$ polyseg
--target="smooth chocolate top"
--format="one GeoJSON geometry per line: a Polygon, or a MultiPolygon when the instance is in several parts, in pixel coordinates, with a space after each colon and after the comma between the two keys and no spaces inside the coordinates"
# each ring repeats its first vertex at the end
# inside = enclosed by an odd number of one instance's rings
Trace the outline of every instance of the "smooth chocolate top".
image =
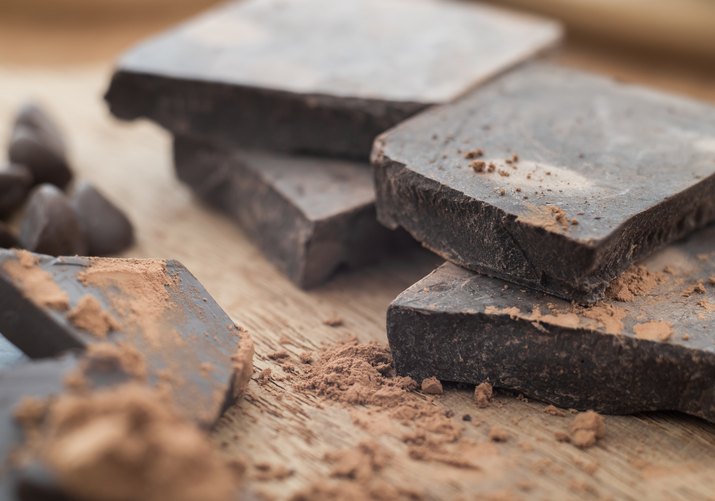
{"type": "Polygon", "coordinates": [[[555,43],[562,33],[558,24],[535,17],[508,12],[476,3],[451,0],[248,0],[225,5],[139,46],[120,60],[118,71],[277,90],[294,93],[425,103],[439,103],[453,99],[481,81],[555,43]]]}
{"type": "Polygon", "coordinates": [[[715,109],[708,105],[546,63],[532,63],[483,86],[451,104],[429,110],[402,123],[376,140],[372,158],[378,163],[397,163],[428,179],[495,207],[525,223],[562,235],[586,245],[595,245],[612,234],[629,219],[712,177],[715,169],[715,109]],[[478,148],[484,150],[479,160],[485,163],[487,170],[475,173],[467,153],[478,148]],[[563,224],[556,219],[559,208],[564,214],[563,224]],[[508,164],[515,154],[519,160],[508,164]],[[488,173],[491,162],[496,168],[488,173]]]}

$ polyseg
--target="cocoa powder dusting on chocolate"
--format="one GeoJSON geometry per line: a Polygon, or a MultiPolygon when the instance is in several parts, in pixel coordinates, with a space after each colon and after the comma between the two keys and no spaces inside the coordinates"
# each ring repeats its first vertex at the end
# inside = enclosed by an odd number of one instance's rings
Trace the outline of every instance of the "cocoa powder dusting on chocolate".
{"type": "Polygon", "coordinates": [[[169,499],[180,501],[196,500],[221,501],[231,498],[240,484],[235,469],[213,447],[207,436],[190,423],[182,420],[162,394],[142,384],[128,383],[111,389],[83,394],[67,394],[45,401],[41,416],[39,404],[23,405],[16,415],[29,440],[20,452],[21,461],[39,460],[52,471],[64,492],[71,498],[113,501],[124,499],[146,500],[169,499]]]}
{"type": "Polygon", "coordinates": [[[643,266],[639,265],[633,265],[616,279],[610,285],[606,293],[607,297],[623,302],[632,302],[636,297],[645,295],[652,291],[657,286],[665,281],[665,274],[661,272],[652,272],[643,266]]]}
{"type": "Polygon", "coordinates": [[[114,259],[104,258],[90,260],[90,266],[78,274],[78,280],[85,285],[99,288],[106,294],[118,316],[118,320],[123,330],[133,327],[137,333],[141,333],[147,342],[156,346],[167,343],[171,337],[169,327],[164,321],[166,314],[172,307],[169,289],[175,285],[175,279],[169,276],[165,262],[161,260],[125,259],[114,259]]]}
{"type": "Polygon", "coordinates": [[[110,331],[114,331],[119,329],[119,325],[115,319],[108,313],[103,308],[99,302],[94,296],[86,295],[80,299],[78,303],[67,315],[68,320],[77,327],[99,338],[106,338],[110,331]]]}
{"type": "Polygon", "coordinates": [[[636,338],[654,341],[658,341],[662,342],[666,341],[671,337],[672,333],[671,325],[666,322],[660,321],[651,321],[647,322],[635,324],[633,328],[636,338]]]}
{"type": "Polygon", "coordinates": [[[8,260],[3,265],[3,269],[8,275],[19,287],[25,297],[37,305],[65,312],[69,307],[69,298],[67,294],[54,280],[51,274],[40,268],[36,257],[28,251],[22,250],[14,250],[17,260],[8,260]]]}

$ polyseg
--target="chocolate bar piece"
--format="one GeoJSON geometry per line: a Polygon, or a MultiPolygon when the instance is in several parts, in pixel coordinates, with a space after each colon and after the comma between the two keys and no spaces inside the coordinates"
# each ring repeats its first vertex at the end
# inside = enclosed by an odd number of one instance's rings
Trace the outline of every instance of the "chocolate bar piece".
{"type": "Polygon", "coordinates": [[[20,492],[27,488],[23,477],[26,472],[13,463],[17,450],[25,442],[25,435],[16,416],[19,406],[24,399],[40,399],[61,394],[70,375],[79,375],[88,389],[94,389],[108,387],[130,380],[131,376],[116,364],[110,364],[98,357],[92,356],[85,358],[69,353],[60,358],[28,362],[0,370],[0,499],[6,500],[19,499],[39,499],[35,497],[29,497],[20,492]]]}
{"type": "Polygon", "coordinates": [[[543,63],[533,63],[508,74],[451,104],[429,110],[377,138],[372,158],[376,169],[377,208],[379,220],[390,228],[403,227],[426,247],[457,265],[580,302],[592,302],[602,297],[608,283],[635,261],[715,219],[715,123],[710,119],[715,113],[711,106],[543,63]]]}
{"type": "Polygon", "coordinates": [[[685,241],[668,247],[627,272],[609,290],[609,299],[586,308],[534,291],[508,285],[501,281],[448,264],[443,265],[401,294],[389,307],[387,324],[389,341],[398,373],[420,380],[433,375],[442,380],[477,384],[486,381],[565,408],[588,409],[617,414],[654,410],[677,410],[715,422],[715,335],[712,328],[715,310],[715,226],[708,226],[685,241]]]}
{"type": "Polygon", "coordinates": [[[113,114],[122,119],[150,118],[175,134],[217,141],[233,147],[312,153],[367,159],[375,136],[429,105],[450,101],[475,85],[550,46],[561,37],[557,23],[473,3],[451,0],[343,0],[335,3],[318,0],[249,0],[230,3],[135,48],[120,60],[106,97],[113,114]]]}
{"type": "Polygon", "coordinates": [[[205,427],[210,425],[239,397],[250,375],[253,350],[249,339],[227,316],[186,268],[176,261],[71,257],[56,258],[32,254],[26,251],[0,250],[0,332],[27,355],[33,358],[55,356],[65,351],[108,341],[135,351],[150,383],[160,382],[166,386],[178,408],[187,416],[205,427]]]}
{"type": "Polygon", "coordinates": [[[403,248],[412,241],[406,234],[386,229],[377,222],[374,205],[374,188],[369,166],[360,163],[313,157],[298,157],[258,152],[228,152],[194,139],[179,137],[175,139],[174,155],[177,174],[200,198],[229,216],[252,238],[269,259],[298,286],[306,288],[316,286],[331,277],[340,267],[354,267],[377,260],[392,250],[403,248]]]}

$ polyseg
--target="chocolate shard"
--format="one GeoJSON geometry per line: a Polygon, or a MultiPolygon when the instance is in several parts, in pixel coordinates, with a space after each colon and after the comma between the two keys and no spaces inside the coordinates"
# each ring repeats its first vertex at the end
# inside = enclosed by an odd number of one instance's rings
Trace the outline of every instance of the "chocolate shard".
{"type": "Polygon", "coordinates": [[[31,358],[54,356],[66,350],[91,346],[108,341],[121,346],[129,346],[140,353],[150,383],[160,382],[167,386],[174,401],[183,414],[204,426],[210,426],[241,394],[251,375],[253,348],[250,338],[232,322],[189,271],[176,261],[42,256],[23,251],[0,251],[0,332],[31,358]]]}
{"type": "Polygon", "coordinates": [[[83,255],[87,253],[87,244],[78,219],[67,198],[58,188],[50,184],[44,184],[37,187],[30,196],[27,207],[20,224],[20,241],[23,247],[35,252],[53,255],[83,255]]]}
{"type": "Polygon", "coordinates": [[[90,183],[82,182],[75,189],[70,201],[71,205],[74,210],[87,243],[87,251],[90,255],[99,256],[105,256],[119,253],[130,247],[134,241],[134,229],[129,219],[121,210],[90,183]]]}
{"type": "Polygon", "coordinates": [[[253,239],[270,261],[300,287],[309,288],[324,282],[344,267],[354,267],[375,261],[395,250],[404,248],[413,241],[403,232],[394,232],[383,227],[375,220],[374,191],[370,169],[364,164],[346,161],[312,157],[301,157],[255,152],[229,152],[192,139],[179,137],[175,140],[174,155],[177,174],[200,198],[229,216],[253,239]]]}
{"type": "Polygon", "coordinates": [[[15,120],[8,149],[8,155],[10,162],[24,166],[30,170],[36,184],[49,183],[63,188],[71,181],[73,174],[66,157],[66,148],[59,128],[49,115],[38,106],[34,104],[27,104],[21,108],[15,120]]]}
{"type": "Polygon", "coordinates": [[[618,414],[660,410],[676,410],[715,422],[715,336],[712,327],[715,316],[715,251],[715,226],[709,226],[683,242],[667,247],[621,277],[608,292],[612,298],[591,306],[583,307],[534,291],[506,285],[502,282],[446,263],[401,294],[389,307],[387,318],[388,336],[397,371],[417,379],[434,376],[441,380],[476,384],[486,381],[562,407],[618,414]]]}
{"type": "Polygon", "coordinates": [[[19,242],[13,230],[8,226],[1,222],[0,223],[0,248],[13,248],[19,246],[19,242]]]}
{"type": "Polygon", "coordinates": [[[592,302],[602,297],[608,283],[635,261],[715,219],[715,178],[713,174],[715,125],[711,119],[715,110],[706,105],[544,63],[533,63],[493,81],[449,105],[432,109],[399,125],[376,140],[373,154],[376,176],[378,218],[390,228],[402,227],[428,248],[460,266],[581,302],[592,302]]]}
{"type": "Polygon", "coordinates": [[[32,174],[25,166],[10,164],[0,170],[0,217],[7,217],[20,207],[27,197],[33,182],[33,178],[32,174]]]}
{"type": "Polygon", "coordinates": [[[361,0],[284,2],[280,0],[252,0],[229,3],[133,49],[120,60],[106,96],[113,115],[123,119],[150,118],[176,134],[218,141],[233,147],[320,154],[367,160],[374,136],[427,106],[450,101],[478,83],[554,44],[562,35],[556,22],[510,13],[474,3],[449,0],[361,0]]]}

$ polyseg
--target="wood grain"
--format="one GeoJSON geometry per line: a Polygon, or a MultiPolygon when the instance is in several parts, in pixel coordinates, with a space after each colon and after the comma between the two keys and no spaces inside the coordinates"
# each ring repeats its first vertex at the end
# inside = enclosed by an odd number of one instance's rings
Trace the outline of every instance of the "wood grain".
{"type": "MultiPolygon", "coordinates": [[[[127,210],[137,226],[139,243],[129,254],[136,256],[174,258],[183,262],[237,322],[251,330],[257,345],[256,369],[273,368],[276,379],[264,386],[251,382],[246,400],[228,412],[214,436],[230,453],[249,458],[249,488],[281,500],[326,476],[329,469],[323,454],[372,436],[394,455],[380,476],[393,484],[407,486],[425,494],[428,499],[569,499],[712,499],[715,488],[715,427],[699,420],[675,414],[654,414],[626,417],[608,416],[606,437],[596,447],[583,451],[554,440],[553,433],[566,430],[569,419],[544,414],[544,405],[501,395],[488,409],[479,409],[471,402],[471,389],[450,388],[434,403],[454,411],[456,421],[467,412],[475,419],[466,425],[465,437],[479,444],[481,453],[474,459],[480,470],[466,470],[410,459],[399,436],[405,431],[385,425],[385,430],[366,430],[355,424],[353,418],[366,415],[368,408],[348,409],[293,391],[290,376],[265,356],[283,347],[293,354],[354,336],[361,340],[385,340],[384,316],[387,305],[396,295],[438,265],[437,259],[423,252],[405,255],[375,267],[346,274],[309,294],[296,289],[260,255],[256,248],[227,220],[200,206],[172,176],[169,137],[147,123],[121,124],[110,119],[100,98],[110,74],[110,65],[66,68],[53,72],[18,68],[0,68],[0,136],[7,137],[8,120],[23,99],[35,96],[47,105],[67,132],[73,163],[82,177],[94,181],[127,210]],[[255,465],[262,462],[289,467],[295,473],[283,480],[259,481],[255,465]],[[512,436],[505,444],[489,444],[486,433],[497,423],[512,436]],[[336,313],[346,321],[344,327],[330,328],[321,321],[336,313]]],[[[673,74],[661,88],[700,89],[703,96],[715,102],[715,85],[707,92],[687,74],[673,74]]],[[[615,73],[624,69],[613,63],[607,67],[615,73]]]]}

